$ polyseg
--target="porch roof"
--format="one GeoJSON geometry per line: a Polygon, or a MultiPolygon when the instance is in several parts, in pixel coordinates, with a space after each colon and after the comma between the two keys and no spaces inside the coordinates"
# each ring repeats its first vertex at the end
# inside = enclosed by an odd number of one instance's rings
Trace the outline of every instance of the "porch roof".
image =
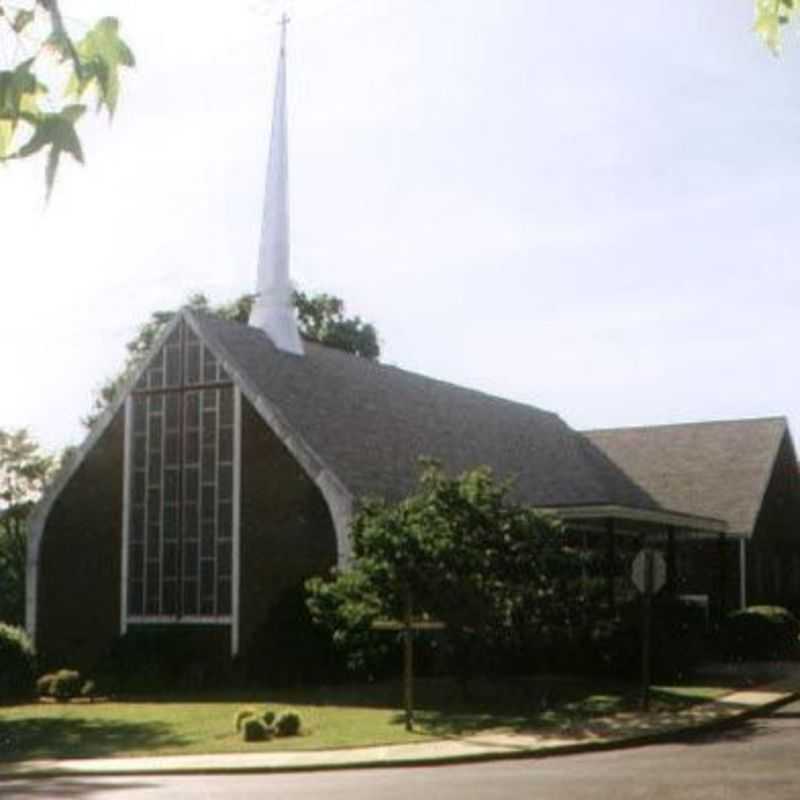
{"type": "Polygon", "coordinates": [[[676,509],[687,514],[718,518],[727,521],[729,532],[741,536],[752,534],[783,436],[788,434],[788,424],[784,417],[766,418],[587,431],[584,435],[600,449],[665,508],[676,509]]]}

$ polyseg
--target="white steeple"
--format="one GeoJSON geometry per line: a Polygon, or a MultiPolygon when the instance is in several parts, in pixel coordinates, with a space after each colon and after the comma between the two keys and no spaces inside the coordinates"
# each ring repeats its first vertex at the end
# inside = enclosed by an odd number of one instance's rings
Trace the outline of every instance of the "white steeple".
{"type": "Polygon", "coordinates": [[[288,149],[286,91],[286,31],[289,18],[284,14],[281,23],[282,29],[275,92],[258,265],[257,296],[250,315],[249,324],[264,330],[277,348],[294,354],[303,355],[303,346],[298,330],[292,302],[292,288],[289,276],[290,250],[288,192],[288,149]]]}

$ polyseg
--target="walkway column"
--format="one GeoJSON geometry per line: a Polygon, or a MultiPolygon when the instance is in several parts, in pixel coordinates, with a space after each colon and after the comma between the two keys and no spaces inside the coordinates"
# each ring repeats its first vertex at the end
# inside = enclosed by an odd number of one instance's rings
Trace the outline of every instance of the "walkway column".
{"type": "Polygon", "coordinates": [[[727,538],[724,533],[720,533],[717,540],[718,548],[719,570],[719,583],[718,590],[719,594],[718,603],[719,622],[723,621],[727,605],[726,599],[727,581],[727,538]]]}
{"type": "Polygon", "coordinates": [[[616,550],[615,533],[615,520],[609,517],[606,522],[606,568],[607,602],[609,610],[613,614],[616,610],[615,585],[616,550]]]}
{"type": "Polygon", "coordinates": [[[747,540],[743,537],[739,542],[739,602],[740,608],[744,609],[747,605],[747,540]]]}
{"type": "Polygon", "coordinates": [[[676,544],[676,534],[674,526],[667,526],[667,533],[666,564],[666,591],[673,596],[677,593],[677,567],[676,544]]]}

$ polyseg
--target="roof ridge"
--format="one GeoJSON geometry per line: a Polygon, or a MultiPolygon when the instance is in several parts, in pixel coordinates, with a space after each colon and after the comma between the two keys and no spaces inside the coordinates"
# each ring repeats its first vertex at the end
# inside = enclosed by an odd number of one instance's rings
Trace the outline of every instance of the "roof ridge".
{"type": "MultiPolygon", "coordinates": [[[[318,349],[337,358],[349,360],[363,365],[370,369],[384,370],[402,373],[406,375],[470,394],[483,397],[493,401],[498,401],[531,411],[564,420],[557,412],[542,408],[534,404],[512,399],[480,389],[435,377],[430,375],[385,362],[369,359],[323,343],[317,340],[303,336],[304,341],[313,349],[318,349]]],[[[260,330],[247,324],[219,317],[207,311],[199,311],[204,320],[243,328],[258,333],[260,330]]],[[[192,314],[199,313],[194,309],[189,309],[192,314]]]]}
{"type": "Polygon", "coordinates": [[[579,430],[582,434],[587,435],[596,433],[650,430],[672,428],[679,428],[726,424],[741,424],[767,422],[782,422],[788,425],[788,418],[784,415],[775,415],[760,417],[748,417],[728,419],[701,420],[677,423],[668,423],[648,425],[621,426],[617,427],[584,429],[579,430]]]}

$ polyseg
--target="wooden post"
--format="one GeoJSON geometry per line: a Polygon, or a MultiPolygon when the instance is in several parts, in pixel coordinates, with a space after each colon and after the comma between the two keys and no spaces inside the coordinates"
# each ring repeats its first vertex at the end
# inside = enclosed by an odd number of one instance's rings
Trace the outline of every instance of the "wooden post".
{"type": "Polygon", "coordinates": [[[407,731],[412,731],[413,725],[413,612],[411,592],[407,589],[405,595],[404,624],[404,695],[405,717],[405,727],[407,731]]]}
{"type": "Polygon", "coordinates": [[[445,624],[440,621],[429,619],[424,615],[418,619],[413,618],[413,605],[411,591],[407,588],[404,593],[403,620],[381,619],[374,620],[371,626],[373,630],[377,630],[393,632],[401,632],[403,637],[403,685],[405,720],[406,730],[411,731],[413,727],[413,702],[414,698],[413,683],[413,637],[415,631],[436,631],[445,629],[445,624]]]}

